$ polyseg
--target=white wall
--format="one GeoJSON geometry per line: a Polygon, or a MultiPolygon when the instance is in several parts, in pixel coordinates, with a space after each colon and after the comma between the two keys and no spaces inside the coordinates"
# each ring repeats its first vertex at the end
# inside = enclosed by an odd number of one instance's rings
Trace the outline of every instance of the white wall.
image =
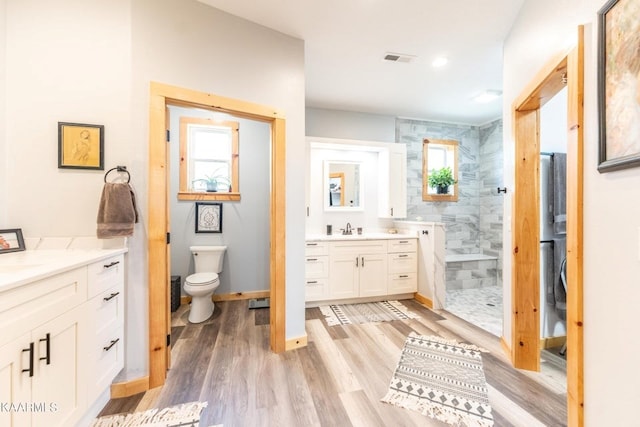
{"type": "Polygon", "coordinates": [[[268,291],[270,287],[269,263],[270,259],[269,170],[269,160],[271,129],[268,123],[228,116],[224,119],[239,122],[239,181],[241,200],[236,202],[222,202],[222,233],[195,233],[195,201],[178,201],[180,150],[179,123],[180,117],[221,118],[220,114],[200,109],[190,109],[171,106],[170,111],[171,134],[170,151],[171,190],[169,199],[171,203],[171,275],[180,275],[183,283],[188,274],[194,273],[194,261],[188,246],[195,245],[227,245],[219,286],[216,290],[216,294],[223,294],[253,291],[268,291]]]}
{"type": "MultiPolygon", "coordinates": [[[[514,100],[549,59],[563,52],[568,40],[575,39],[577,24],[587,24],[586,33],[584,111],[585,114],[584,203],[584,353],[585,426],[612,425],[635,425],[638,417],[628,408],[635,406],[640,399],[640,390],[635,386],[640,380],[640,373],[635,369],[640,343],[628,335],[628,327],[636,323],[637,315],[636,301],[640,300],[640,289],[637,279],[640,275],[638,237],[640,222],[640,168],[604,174],[597,173],[598,133],[596,69],[597,71],[597,37],[596,12],[603,4],[603,0],[527,0],[505,44],[504,64],[505,177],[508,187],[513,189],[514,176],[513,157],[514,152],[511,107],[514,100]]],[[[511,260],[505,256],[505,316],[510,319],[511,260]]],[[[511,247],[511,191],[505,201],[505,248],[511,247]]],[[[510,325],[505,322],[505,338],[510,341],[510,325]]]]}
{"type": "Polygon", "coordinates": [[[6,7],[6,111],[4,115],[7,144],[1,158],[9,158],[5,175],[8,181],[7,195],[3,196],[0,184],[0,212],[7,210],[7,226],[23,228],[26,236],[81,236],[94,234],[98,202],[103,183],[103,171],[62,170],[57,168],[57,121],[105,124],[105,166],[125,165],[129,167],[141,210],[141,221],[129,242],[126,315],[127,329],[126,367],[131,372],[147,371],[147,321],[148,315],[146,230],[147,216],[147,188],[149,84],[152,80],[275,107],[286,115],[287,160],[286,263],[287,296],[286,335],[288,339],[304,335],[304,289],[302,285],[304,273],[304,162],[299,161],[304,155],[304,42],[232,16],[191,0],[63,0],[53,3],[31,0],[0,0],[6,7]]]}
{"type": "Polygon", "coordinates": [[[0,0],[0,229],[9,228],[7,221],[8,202],[7,197],[7,180],[6,182],[8,158],[6,151],[5,141],[6,97],[6,9],[6,4],[5,0],[0,0]]]}
{"type": "Polygon", "coordinates": [[[395,117],[355,112],[314,108],[307,107],[306,112],[305,134],[309,136],[348,139],[388,142],[396,142],[395,117]]]}

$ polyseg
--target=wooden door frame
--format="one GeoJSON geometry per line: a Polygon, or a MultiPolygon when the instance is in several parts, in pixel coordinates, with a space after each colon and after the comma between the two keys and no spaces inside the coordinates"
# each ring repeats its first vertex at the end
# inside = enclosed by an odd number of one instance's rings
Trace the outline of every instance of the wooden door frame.
{"type": "Polygon", "coordinates": [[[583,161],[584,27],[579,26],[577,46],[568,53],[551,61],[539,72],[513,104],[515,155],[515,187],[512,211],[512,330],[510,356],[515,368],[539,371],[540,367],[540,343],[539,220],[539,142],[540,108],[567,84],[568,88],[567,203],[567,325],[567,402],[569,426],[582,426],[584,394],[583,382],[583,161]]]}
{"type": "Polygon", "coordinates": [[[164,384],[169,361],[168,357],[167,328],[170,305],[167,290],[169,286],[167,236],[169,211],[167,178],[169,161],[166,148],[166,105],[189,106],[227,113],[237,116],[270,123],[271,127],[270,210],[270,349],[277,353],[286,351],[285,332],[285,184],[285,119],[283,114],[269,107],[159,83],[151,81],[150,94],[148,201],[149,220],[148,225],[149,341],[149,387],[154,388],[164,384]]]}

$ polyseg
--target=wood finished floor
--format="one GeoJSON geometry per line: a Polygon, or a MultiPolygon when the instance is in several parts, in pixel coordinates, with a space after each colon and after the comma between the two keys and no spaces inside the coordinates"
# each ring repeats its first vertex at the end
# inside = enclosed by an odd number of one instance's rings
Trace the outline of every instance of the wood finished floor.
{"type": "Polygon", "coordinates": [[[306,330],[309,340],[307,347],[280,354],[272,354],[269,349],[268,309],[248,310],[248,301],[219,302],[212,318],[202,324],[194,325],[187,322],[188,306],[183,306],[173,315],[172,340],[174,344],[172,355],[173,364],[164,386],[133,396],[109,401],[100,415],[139,411],[193,401],[209,401],[202,414],[201,427],[224,423],[224,427],[241,426],[441,426],[446,425],[415,412],[380,402],[380,398],[386,394],[389,382],[398,362],[406,336],[412,331],[425,335],[438,335],[445,338],[475,344],[489,350],[482,357],[496,426],[566,426],[566,374],[555,364],[542,361],[540,374],[513,369],[506,360],[496,337],[444,311],[434,312],[410,299],[402,303],[422,317],[413,320],[327,327],[319,308],[306,309],[306,330]]]}

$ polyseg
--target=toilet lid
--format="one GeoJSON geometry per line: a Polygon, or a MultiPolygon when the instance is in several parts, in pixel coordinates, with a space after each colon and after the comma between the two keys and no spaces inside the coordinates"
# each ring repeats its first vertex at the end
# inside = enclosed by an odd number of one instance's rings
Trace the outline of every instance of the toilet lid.
{"type": "Polygon", "coordinates": [[[209,272],[202,273],[196,273],[187,277],[186,282],[191,285],[204,285],[216,281],[218,277],[217,273],[209,272]]]}

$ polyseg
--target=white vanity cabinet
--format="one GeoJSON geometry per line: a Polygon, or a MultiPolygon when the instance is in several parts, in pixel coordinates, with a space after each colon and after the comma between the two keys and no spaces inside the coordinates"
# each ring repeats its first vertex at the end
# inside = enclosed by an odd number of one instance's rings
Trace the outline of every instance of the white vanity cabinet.
{"type": "Polygon", "coordinates": [[[381,152],[379,156],[379,187],[378,216],[382,218],[406,218],[407,214],[407,207],[406,148],[405,144],[388,144],[388,150],[381,152]]]}
{"type": "Polygon", "coordinates": [[[388,254],[389,260],[389,294],[396,294],[417,292],[417,243],[416,239],[403,239],[399,240],[390,241],[388,254]]]}
{"type": "Polygon", "coordinates": [[[0,309],[0,323],[3,334],[0,344],[0,402],[18,405],[32,405],[32,408],[14,408],[8,412],[0,411],[0,425],[16,427],[29,426],[71,426],[83,415],[87,405],[86,384],[87,380],[86,313],[87,278],[85,269],[78,269],[31,283],[2,293],[0,309]],[[5,343],[7,335],[21,335],[5,343]]]}
{"type": "Polygon", "coordinates": [[[9,405],[9,411],[0,410],[0,425],[4,427],[64,427],[76,425],[99,396],[108,389],[112,380],[123,367],[123,332],[124,250],[108,252],[118,254],[111,257],[93,254],[75,258],[67,263],[70,267],[61,269],[59,264],[49,273],[39,272],[32,281],[24,279],[14,286],[0,287],[0,390],[0,403],[9,405]],[[101,340],[119,336],[119,349],[114,354],[119,354],[117,360],[101,361],[97,347],[104,351],[101,340]]]}
{"type": "Polygon", "coordinates": [[[364,241],[330,242],[329,253],[329,299],[335,299],[387,295],[387,240],[364,240],[364,241]]]}
{"type": "Polygon", "coordinates": [[[315,241],[313,242],[306,242],[305,249],[305,283],[306,301],[315,301],[327,299],[329,294],[329,272],[328,242],[323,242],[315,241]]]}

